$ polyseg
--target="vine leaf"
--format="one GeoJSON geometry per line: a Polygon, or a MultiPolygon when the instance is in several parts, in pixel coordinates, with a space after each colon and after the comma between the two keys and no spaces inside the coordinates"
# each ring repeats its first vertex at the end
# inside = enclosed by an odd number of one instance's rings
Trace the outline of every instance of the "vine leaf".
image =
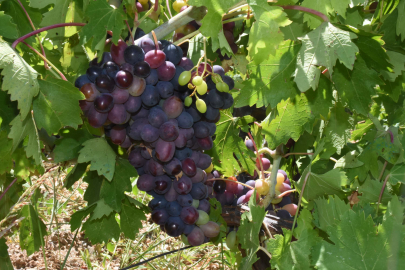
{"type": "Polygon", "coordinates": [[[344,106],[338,101],[331,110],[330,114],[330,118],[327,125],[325,129],[325,135],[330,142],[331,140],[333,147],[337,148],[337,153],[340,154],[342,149],[346,144],[346,142],[350,139],[351,135],[351,131],[353,128],[353,118],[346,112],[344,106]]]}
{"type": "Polygon", "coordinates": [[[28,115],[22,122],[19,114],[14,119],[10,124],[12,126],[9,133],[8,137],[13,140],[13,145],[12,152],[14,152],[23,140],[28,136],[28,140],[25,145],[25,150],[27,157],[33,157],[37,165],[41,164],[41,145],[35,125],[34,120],[32,115],[28,115]]]}
{"type": "Polygon", "coordinates": [[[106,217],[109,216],[113,211],[113,209],[109,206],[106,204],[104,199],[101,199],[96,202],[96,207],[91,213],[89,220],[90,221],[98,219],[102,219],[105,215],[106,217]]]}
{"type": "Polygon", "coordinates": [[[317,88],[319,79],[321,72],[320,66],[326,67],[331,75],[337,60],[339,59],[347,68],[352,69],[358,50],[357,46],[350,40],[358,37],[353,33],[342,30],[335,27],[330,23],[324,22],[317,28],[301,38],[302,44],[297,60],[297,65],[294,75],[294,79],[300,91],[303,92],[307,91],[311,86],[314,90],[317,88]]]}
{"type": "MultiPolygon", "coordinates": [[[[13,207],[18,201],[23,190],[22,185],[22,184],[17,181],[13,184],[5,194],[0,202],[0,219],[2,220],[9,214],[11,207],[13,207]]],[[[0,175],[0,188],[2,185],[2,190],[3,190],[11,184],[14,179],[14,178],[10,176],[7,174],[2,174],[4,175],[0,175]]]]}
{"type": "Polygon", "coordinates": [[[332,226],[328,226],[327,232],[329,236],[329,241],[322,241],[314,250],[312,254],[313,262],[319,270],[334,269],[356,269],[360,270],[381,269],[387,269],[388,264],[390,269],[400,269],[404,263],[405,249],[405,244],[404,240],[405,232],[402,222],[404,209],[395,196],[389,204],[381,225],[376,227],[371,216],[366,216],[364,211],[355,212],[351,210],[344,212],[340,217],[340,221],[332,226]]]}
{"type": "Polygon", "coordinates": [[[393,66],[392,72],[390,72],[383,70],[381,71],[381,75],[387,80],[389,81],[394,82],[397,77],[400,76],[405,69],[405,63],[404,65],[405,59],[405,55],[397,52],[392,51],[388,51],[385,53],[389,56],[390,62],[393,66]]]}
{"type": "Polygon", "coordinates": [[[398,8],[398,18],[396,24],[396,34],[399,36],[401,36],[401,41],[404,41],[405,39],[405,26],[404,28],[405,22],[405,1],[400,1],[397,8],[398,8]]]}
{"type": "Polygon", "coordinates": [[[87,168],[88,164],[86,163],[76,163],[75,165],[69,172],[66,176],[65,181],[64,187],[68,189],[70,189],[76,181],[78,181],[84,174],[87,168]]]}
{"type": "Polygon", "coordinates": [[[17,148],[11,156],[14,161],[14,174],[15,176],[25,180],[28,176],[29,177],[31,172],[35,172],[36,168],[37,169],[32,159],[27,158],[25,152],[23,148],[17,148]]]}
{"type": "Polygon", "coordinates": [[[249,32],[249,39],[248,46],[249,56],[254,63],[258,64],[268,59],[269,55],[275,55],[277,49],[279,45],[284,39],[284,35],[282,31],[280,31],[280,27],[285,27],[291,23],[286,14],[281,7],[269,6],[265,0],[262,4],[258,5],[256,1],[248,1],[252,9],[255,16],[255,20],[249,32]]]}
{"type": "Polygon", "coordinates": [[[37,251],[38,251],[41,246],[41,235],[43,237],[47,235],[46,226],[38,216],[37,212],[34,209],[32,205],[27,205],[22,208],[21,214],[24,218],[20,224],[20,233],[19,237],[21,249],[26,250],[28,256],[37,251]]]}
{"type": "Polygon", "coordinates": [[[298,92],[296,85],[290,75],[295,71],[296,59],[300,46],[299,44],[291,41],[285,41],[279,46],[274,55],[270,55],[269,59],[259,64],[249,63],[247,67],[250,79],[243,82],[243,88],[235,102],[235,107],[252,106],[256,104],[257,107],[261,107],[270,105],[272,108],[276,107],[279,102],[295,96],[298,92]]]}
{"type": "MultiPolygon", "coordinates": [[[[371,180],[370,178],[367,178],[364,183],[360,187],[359,185],[358,192],[362,195],[358,198],[360,198],[360,204],[363,205],[369,203],[374,203],[378,202],[379,198],[383,185],[383,183],[375,180],[371,180]]],[[[391,188],[388,186],[386,186],[383,193],[381,200],[381,203],[385,204],[389,202],[392,198],[390,191],[391,188]]]]}
{"type": "Polygon", "coordinates": [[[241,245],[243,249],[246,249],[247,256],[242,259],[241,265],[243,265],[243,269],[251,269],[254,262],[258,260],[256,253],[259,247],[260,243],[259,238],[259,234],[266,212],[264,208],[256,203],[256,192],[255,190],[250,199],[248,204],[250,211],[243,213],[241,218],[240,225],[237,232],[237,236],[241,245]]]}
{"type": "Polygon", "coordinates": [[[265,136],[268,143],[268,147],[272,149],[276,148],[278,145],[287,143],[290,138],[297,141],[305,129],[304,125],[311,119],[311,113],[307,98],[304,94],[296,96],[295,101],[290,98],[281,101],[277,106],[278,115],[273,120],[268,116],[262,123],[263,129],[263,133],[265,136]]]}
{"type": "MultiPolygon", "coordinates": [[[[324,195],[344,195],[344,191],[342,190],[342,186],[344,186],[348,183],[348,179],[344,171],[340,171],[339,169],[334,169],[324,174],[317,174],[310,172],[304,192],[303,196],[307,201],[312,200],[324,195]]],[[[297,183],[297,189],[301,190],[306,176],[308,172],[308,167],[302,175],[300,179],[297,183]]]]}
{"type": "Polygon", "coordinates": [[[121,203],[125,196],[125,191],[129,193],[132,189],[130,178],[138,175],[135,169],[129,162],[127,159],[118,158],[115,167],[114,177],[112,181],[108,181],[104,180],[101,186],[100,195],[101,198],[104,198],[105,203],[117,212],[121,211],[121,203]]]}
{"type": "Polygon", "coordinates": [[[85,44],[93,37],[91,48],[95,50],[97,46],[102,41],[104,47],[104,41],[107,35],[106,31],[110,29],[113,33],[112,41],[116,45],[120,37],[121,32],[126,26],[124,22],[126,15],[122,8],[115,9],[108,4],[106,0],[97,0],[95,1],[91,1],[86,10],[85,9],[85,14],[89,19],[89,23],[82,28],[80,32],[81,40],[81,44],[85,44]]]}
{"type": "Polygon", "coordinates": [[[21,119],[25,119],[31,108],[32,100],[39,92],[39,85],[37,80],[38,74],[24,59],[11,48],[7,42],[0,38],[0,69],[2,69],[1,75],[3,75],[2,90],[7,92],[11,95],[10,100],[18,102],[18,107],[21,114],[21,119]]]}
{"type": "Polygon", "coordinates": [[[277,234],[274,238],[270,239],[267,246],[267,250],[273,255],[270,262],[272,266],[279,270],[287,269],[300,270],[310,270],[310,257],[311,251],[317,242],[320,242],[320,238],[315,230],[309,229],[303,230],[300,235],[298,241],[291,242],[292,235],[290,230],[283,229],[283,235],[277,234]]]}
{"type": "Polygon", "coordinates": [[[326,231],[328,226],[335,226],[336,223],[340,222],[340,216],[345,212],[350,210],[350,205],[346,203],[336,196],[329,196],[328,199],[323,198],[319,198],[314,201],[315,205],[314,210],[315,208],[314,215],[314,222],[319,229],[326,231]]]}
{"type": "Polygon", "coordinates": [[[229,0],[225,1],[207,0],[189,0],[188,3],[190,5],[199,7],[201,6],[205,6],[208,12],[201,21],[202,25],[199,29],[202,34],[206,37],[211,37],[212,41],[212,50],[215,51],[220,48],[219,43],[219,34],[222,29],[222,18],[223,14],[227,13],[230,8],[234,6],[240,2],[239,0],[229,0]]]}
{"type": "Polygon", "coordinates": [[[398,182],[405,183],[405,164],[396,164],[390,171],[390,173],[389,182],[394,185],[398,183],[398,182]]]}
{"type": "Polygon", "coordinates": [[[90,170],[96,170],[99,175],[104,175],[110,182],[113,178],[115,169],[115,165],[116,155],[115,153],[105,139],[101,138],[94,138],[87,141],[83,143],[83,148],[79,152],[78,162],[80,163],[87,162],[91,162],[90,170]]]}
{"type": "Polygon", "coordinates": [[[6,243],[6,238],[4,237],[3,236],[0,240],[0,265],[2,265],[2,270],[4,266],[4,270],[13,270],[14,268],[11,262],[8,251],[8,247],[6,243]]]}
{"type": "Polygon", "coordinates": [[[86,97],[69,82],[52,78],[48,78],[46,81],[42,80],[39,81],[40,88],[39,95],[33,100],[33,108],[35,121],[38,129],[44,128],[49,134],[57,133],[63,126],[70,126],[77,129],[78,125],[82,124],[81,114],[81,110],[79,106],[79,100],[82,100],[86,97]]]}
{"type": "Polygon", "coordinates": [[[83,228],[85,234],[93,244],[98,243],[106,242],[112,238],[117,239],[119,238],[120,228],[115,218],[115,214],[111,214],[110,216],[95,220],[88,220],[84,223],[83,228]]]}
{"type": "Polygon", "coordinates": [[[67,128],[60,130],[59,135],[62,137],[55,141],[54,156],[54,162],[61,162],[71,160],[77,158],[84,142],[94,137],[92,135],[87,128],[88,123],[86,122],[80,129],[76,130],[72,128],[67,128]]]}
{"type": "MultiPolygon", "coordinates": [[[[313,9],[322,13],[326,15],[333,14],[337,13],[344,18],[346,17],[346,9],[351,2],[350,0],[307,0],[302,2],[302,6],[313,9]]],[[[309,13],[304,13],[304,19],[311,28],[315,28],[319,26],[322,21],[319,17],[309,13]]]]}
{"type": "Polygon", "coordinates": [[[347,169],[359,167],[365,164],[357,158],[356,151],[354,150],[350,152],[349,152],[344,156],[339,159],[335,164],[335,167],[333,168],[340,168],[347,169]]]}
{"type": "Polygon", "coordinates": [[[135,237],[143,226],[142,221],[146,221],[146,217],[143,211],[139,209],[134,205],[126,198],[124,202],[122,204],[120,215],[120,223],[122,232],[124,233],[126,237],[135,240],[135,237]]]}
{"type": "Polygon", "coordinates": [[[249,116],[238,118],[221,111],[221,117],[217,125],[216,136],[214,143],[215,147],[208,151],[208,153],[213,159],[213,165],[218,169],[226,176],[231,176],[235,175],[235,171],[242,168],[251,173],[254,171],[255,165],[251,158],[255,157],[254,153],[248,150],[245,145],[243,140],[238,136],[240,125],[243,121],[247,124],[253,121],[251,117],[249,116]],[[237,159],[234,158],[234,153],[237,159]],[[238,161],[240,162],[241,166],[239,165],[238,161]]]}
{"type": "Polygon", "coordinates": [[[0,11],[0,25],[2,26],[0,29],[0,36],[2,36],[9,39],[17,39],[19,34],[18,32],[17,25],[13,23],[12,18],[12,17],[6,14],[4,14],[4,11],[0,11]]]}
{"type": "Polygon", "coordinates": [[[6,172],[10,171],[11,167],[12,169],[13,164],[11,156],[13,147],[13,143],[12,140],[8,139],[7,136],[7,132],[8,131],[4,130],[0,132],[0,146],[1,144],[0,151],[0,175],[6,172]]]}
{"type": "Polygon", "coordinates": [[[82,220],[93,211],[96,206],[96,204],[93,204],[89,205],[85,208],[79,210],[72,214],[70,222],[69,222],[71,226],[71,230],[72,232],[80,227],[82,223],[82,220]]]}
{"type": "MultiPolygon", "coordinates": [[[[45,0],[41,1],[31,1],[30,6],[34,8],[41,9],[45,8],[47,6],[52,5],[53,7],[51,10],[43,14],[43,18],[40,25],[42,27],[61,23],[78,22],[82,22],[82,12],[80,8],[78,8],[78,2],[70,0],[45,0]]],[[[62,46],[63,38],[71,36],[80,30],[75,26],[70,26],[68,27],[62,27],[48,30],[46,37],[52,39],[54,43],[58,44],[58,46],[62,46]]]]}
{"type": "Polygon", "coordinates": [[[100,194],[101,186],[104,180],[104,177],[99,175],[96,171],[88,171],[83,179],[84,182],[88,183],[88,186],[86,190],[84,195],[84,199],[90,204],[97,202],[100,198],[100,194]]]}

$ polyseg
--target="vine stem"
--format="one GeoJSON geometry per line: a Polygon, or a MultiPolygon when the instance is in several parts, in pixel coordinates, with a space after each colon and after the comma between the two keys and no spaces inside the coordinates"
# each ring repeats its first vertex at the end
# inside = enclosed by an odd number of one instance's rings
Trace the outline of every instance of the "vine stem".
{"type": "Polygon", "coordinates": [[[0,202],[1,200],[7,192],[14,184],[17,180],[17,178],[15,178],[4,191],[0,196],[0,202]]]}
{"type": "Polygon", "coordinates": [[[299,195],[299,199],[297,207],[297,211],[295,215],[292,227],[292,230],[291,235],[293,235],[294,230],[296,222],[300,207],[302,200],[302,199],[307,182],[310,174],[310,171],[309,171],[306,176],[304,181],[300,196],[299,195]]]}
{"type": "Polygon", "coordinates": [[[383,193],[385,189],[387,182],[389,178],[390,174],[388,174],[385,179],[380,193],[378,201],[377,206],[376,216],[378,216],[379,208],[380,203],[383,195],[383,193]]]}
{"type": "Polygon", "coordinates": [[[171,11],[169,1],[170,0],[166,0],[166,4],[168,12],[169,12],[170,18],[172,18],[173,17],[171,11]]]}
{"type": "Polygon", "coordinates": [[[253,190],[256,189],[246,184],[236,181],[232,180],[233,179],[218,178],[214,178],[212,179],[208,179],[207,182],[209,181],[213,181],[220,180],[234,182],[242,185],[243,186],[253,190]]]}
{"type": "MultiPolygon", "coordinates": [[[[20,0],[17,0],[19,4],[23,10],[26,15],[27,19],[28,19],[33,30],[35,31],[36,29],[28,13],[25,8],[22,4],[20,0]]],[[[41,41],[38,35],[36,35],[36,37],[40,46],[41,50],[42,53],[45,58],[46,56],[45,51],[41,41]]],[[[50,69],[47,62],[44,62],[45,69],[50,69]]]]}
{"type": "Polygon", "coordinates": [[[24,41],[21,42],[24,44],[37,54],[39,56],[53,68],[54,68],[54,69],[59,75],[63,80],[67,81],[66,77],[64,76],[62,72],[57,69],[56,66],[55,66],[45,57],[41,54],[35,49],[34,48],[24,41]]]}
{"type": "Polygon", "coordinates": [[[282,7],[284,9],[298,10],[301,11],[308,13],[310,13],[321,18],[324,22],[329,22],[329,18],[324,14],[320,12],[313,9],[300,6],[296,5],[288,5],[286,6],[279,6],[282,7]]]}
{"type": "Polygon", "coordinates": [[[386,160],[383,166],[382,170],[379,176],[378,181],[380,181],[381,180],[385,170],[388,163],[386,160]]]}
{"type": "Polygon", "coordinates": [[[18,44],[27,38],[28,38],[44,31],[45,31],[56,28],[70,26],[84,26],[87,24],[83,23],[59,23],[61,24],[56,24],[48,26],[38,29],[23,36],[15,40],[12,44],[12,48],[15,49],[18,44]]]}
{"type": "Polygon", "coordinates": [[[128,30],[129,31],[132,43],[132,45],[135,45],[134,36],[133,37],[132,32],[127,20],[125,20],[126,25],[128,30]]]}

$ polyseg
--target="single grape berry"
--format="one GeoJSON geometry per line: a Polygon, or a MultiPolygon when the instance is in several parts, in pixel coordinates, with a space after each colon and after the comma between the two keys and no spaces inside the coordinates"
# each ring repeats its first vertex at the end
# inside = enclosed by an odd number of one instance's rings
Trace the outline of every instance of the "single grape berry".
{"type": "Polygon", "coordinates": [[[196,86],[198,86],[202,84],[203,80],[201,76],[195,76],[192,81],[192,83],[196,86]]]}
{"type": "Polygon", "coordinates": [[[203,102],[205,101],[201,99],[197,99],[196,104],[197,110],[201,113],[205,113],[207,110],[207,106],[205,102],[203,102]]]}
{"type": "Polygon", "coordinates": [[[126,62],[131,64],[134,65],[139,62],[144,61],[145,57],[144,51],[139,47],[135,45],[131,45],[127,47],[124,52],[124,58],[126,62]]]}
{"type": "Polygon", "coordinates": [[[189,96],[187,96],[184,101],[184,105],[188,107],[192,104],[192,98],[189,96]]]}
{"type": "Polygon", "coordinates": [[[94,107],[98,112],[103,113],[109,112],[113,107],[114,105],[114,99],[112,95],[107,93],[103,93],[97,97],[94,101],[94,107]]]}
{"type": "Polygon", "coordinates": [[[187,84],[190,81],[191,77],[191,72],[189,71],[183,71],[180,75],[178,80],[179,84],[179,85],[183,86],[187,84]]]}
{"type": "Polygon", "coordinates": [[[127,88],[132,84],[133,80],[133,76],[130,72],[123,70],[119,71],[118,71],[115,76],[115,80],[118,87],[123,88],[127,88]]]}
{"type": "Polygon", "coordinates": [[[226,185],[225,181],[221,180],[216,180],[214,183],[213,188],[214,192],[218,194],[220,194],[224,193],[226,189],[226,185]]]}
{"type": "Polygon", "coordinates": [[[207,93],[207,83],[204,81],[202,81],[202,83],[200,85],[196,86],[197,92],[199,95],[203,95],[207,93]]]}

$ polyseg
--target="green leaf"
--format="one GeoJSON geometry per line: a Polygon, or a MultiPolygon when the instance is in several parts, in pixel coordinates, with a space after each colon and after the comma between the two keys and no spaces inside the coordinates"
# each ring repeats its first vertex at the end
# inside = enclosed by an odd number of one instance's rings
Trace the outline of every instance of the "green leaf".
{"type": "Polygon", "coordinates": [[[113,238],[118,241],[119,236],[120,232],[120,228],[115,218],[115,214],[111,214],[110,216],[95,220],[89,220],[84,223],[83,228],[85,234],[93,244],[99,243],[106,242],[113,238]]]}
{"type": "Polygon", "coordinates": [[[100,194],[101,186],[105,178],[103,176],[99,176],[96,171],[88,171],[83,179],[83,181],[89,184],[84,195],[84,199],[90,204],[97,202],[100,198],[100,194]]]}
{"type": "Polygon", "coordinates": [[[383,136],[377,138],[372,142],[371,146],[371,150],[378,154],[380,156],[384,158],[384,159],[392,164],[395,164],[400,156],[401,155],[402,147],[398,147],[398,146],[391,142],[390,136],[387,134],[383,136]]]}
{"type": "MultiPolygon", "coordinates": [[[[78,7],[78,2],[71,0],[44,0],[40,1],[31,1],[30,4],[31,7],[40,9],[44,8],[49,5],[53,5],[52,9],[44,14],[40,26],[44,27],[47,26],[61,23],[78,22],[82,22],[82,13],[78,7]]],[[[54,29],[48,30],[46,38],[52,39],[59,46],[63,46],[62,43],[64,37],[70,36],[79,31],[78,27],[74,26],[67,27],[61,27],[54,29]]]]}
{"type": "Polygon", "coordinates": [[[279,102],[295,96],[298,92],[296,85],[290,75],[294,72],[296,62],[296,58],[300,47],[300,45],[291,41],[286,41],[280,45],[274,55],[270,55],[269,59],[259,64],[251,63],[247,66],[249,77],[249,79],[243,82],[243,88],[235,102],[235,107],[242,107],[247,105],[252,106],[256,104],[257,107],[267,106],[276,107],[279,102]]]}
{"type": "Polygon", "coordinates": [[[90,170],[97,170],[99,175],[103,175],[110,181],[112,180],[114,175],[116,155],[110,146],[105,139],[101,138],[96,138],[85,141],[83,144],[84,147],[79,151],[80,154],[78,158],[78,162],[81,163],[86,162],[90,162],[91,164],[90,170]]]}
{"type": "Polygon", "coordinates": [[[268,143],[268,147],[272,149],[276,148],[278,145],[287,143],[290,138],[297,141],[304,131],[304,125],[311,119],[311,113],[307,97],[303,94],[296,96],[295,101],[289,98],[285,101],[281,101],[277,106],[277,116],[273,119],[265,119],[262,123],[263,130],[262,132],[265,136],[268,143]]]}
{"type": "Polygon", "coordinates": [[[21,213],[22,216],[25,217],[20,224],[20,232],[19,237],[21,249],[26,250],[28,256],[37,251],[38,251],[41,246],[41,234],[42,238],[47,235],[46,228],[45,224],[42,221],[38,216],[37,212],[34,209],[32,205],[27,205],[22,208],[21,213]]]}
{"type": "MultiPolygon", "coordinates": [[[[298,41],[298,38],[303,36],[309,32],[310,30],[306,23],[303,22],[304,13],[297,10],[284,10],[284,11],[288,16],[288,17],[292,22],[292,23],[284,27],[280,27],[280,31],[284,33],[284,39],[287,40],[298,41]]],[[[281,1],[277,1],[280,6],[279,2],[281,1]]]]}
{"type": "Polygon", "coordinates": [[[243,249],[247,249],[246,250],[247,257],[243,258],[242,264],[246,265],[242,269],[251,269],[254,262],[258,260],[256,253],[259,247],[260,243],[259,238],[259,234],[266,212],[263,207],[256,203],[256,190],[254,192],[250,199],[248,204],[250,211],[243,213],[241,218],[240,225],[237,232],[237,236],[241,245],[243,249]]]}
{"type": "MultiPolygon", "coordinates": [[[[375,180],[371,180],[370,178],[366,179],[363,185],[362,185],[358,188],[358,192],[362,195],[358,198],[360,198],[360,202],[361,204],[372,203],[377,203],[379,199],[380,194],[383,187],[383,183],[375,180]]],[[[389,187],[385,187],[383,194],[382,193],[381,203],[386,204],[390,199],[391,201],[392,196],[389,191],[389,187]]]]}
{"type": "Polygon", "coordinates": [[[14,162],[14,175],[22,179],[27,179],[25,178],[29,177],[31,172],[35,172],[36,168],[35,164],[34,164],[32,159],[28,159],[23,148],[17,148],[12,155],[12,158],[14,162]]]}
{"type": "Polygon", "coordinates": [[[120,223],[122,232],[125,234],[125,237],[135,240],[135,238],[139,231],[143,226],[142,221],[146,221],[146,217],[142,210],[139,209],[133,205],[127,198],[122,204],[120,215],[120,223]]]}
{"type": "Polygon", "coordinates": [[[329,226],[327,231],[329,235],[329,239],[333,244],[323,240],[316,248],[312,254],[313,262],[319,270],[352,269],[360,270],[377,269],[400,269],[404,261],[404,228],[402,225],[403,213],[403,209],[399,204],[398,200],[394,199],[389,209],[384,217],[384,220],[378,231],[370,215],[366,217],[364,211],[354,212],[351,210],[347,211],[340,216],[341,220],[333,226],[329,226]],[[394,213],[402,218],[393,217],[394,213]]]}
{"type": "Polygon", "coordinates": [[[220,202],[214,198],[209,200],[210,206],[209,216],[209,220],[218,223],[220,226],[220,230],[219,234],[215,237],[210,239],[210,240],[213,244],[217,245],[222,242],[223,238],[226,236],[228,227],[227,224],[222,216],[222,207],[220,202]]]}
{"type": "MultiPolygon", "coordinates": [[[[23,190],[22,188],[22,184],[17,181],[18,182],[15,182],[3,196],[3,197],[0,201],[0,219],[2,220],[9,214],[10,210],[18,201],[23,190]]],[[[14,178],[9,176],[8,174],[3,174],[5,175],[0,175],[0,186],[2,191],[3,191],[11,184],[14,179],[14,178]],[[2,186],[1,182],[3,182],[2,186]]]]}
{"type": "MultiPolygon", "coordinates": [[[[340,171],[339,169],[334,169],[324,174],[316,174],[312,172],[309,172],[309,176],[304,191],[303,196],[307,201],[312,200],[324,195],[337,195],[341,196],[345,194],[344,193],[341,186],[345,186],[348,181],[347,177],[344,171],[340,171]]],[[[305,178],[308,172],[308,169],[306,169],[297,183],[297,187],[301,192],[304,182],[305,178]]]]}
{"type": "Polygon", "coordinates": [[[358,161],[357,155],[355,150],[354,150],[350,152],[349,152],[338,160],[335,165],[335,168],[341,168],[346,169],[359,167],[365,164],[359,160],[358,161]]]}
{"type": "Polygon", "coordinates": [[[260,1],[263,3],[260,4],[252,0],[247,2],[252,9],[255,16],[255,21],[250,29],[249,36],[248,49],[250,58],[256,65],[268,59],[269,55],[275,55],[279,44],[284,41],[284,36],[282,30],[281,32],[279,26],[287,26],[292,22],[289,20],[281,7],[273,6],[269,6],[266,1],[260,1]]]}
{"type": "MultiPolygon", "coordinates": [[[[12,102],[10,101],[10,97],[6,92],[0,91],[0,131],[6,130],[5,131],[9,132],[10,128],[9,123],[18,115],[17,102],[12,102]]],[[[1,82],[1,77],[0,79],[0,84],[1,82]]]]}
{"type": "Polygon", "coordinates": [[[38,73],[27,63],[9,46],[9,44],[0,38],[0,69],[2,69],[1,75],[3,76],[3,80],[1,88],[3,91],[7,91],[11,96],[11,101],[18,101],[18,107],[21,113],[21,119],[25,118],[31,109],[32,99],[39,93],[39,85],[37,79],[38,73]]]}
{"type": "Polygon", "coordinates": [[[400,182],[405,184],[405,164],[397,164],[391,169],[389,175],[389,181],[392,185],[396,185],[399,181],[400,182]]]}
{"type": "Polygon", "coordinates": [[[369,119],[368,119],[363,123],[357,123],[356,126],[355,130],[352,131],[351,140],[355,141],[356,140],[360,140],[363,136],[365,134],[373,128],[374,126],[373,122],[369,119]]]}
{"type": "Polygon", "coordinates": [[[105,215],[106,217],[109,216],[113,211],[113,209],[109,206],[106,204],[104,199],[101,199],[96,202],[96,209],[95,207],[91,214],[89,220],[90,221],[103,218],[105,215]]]}
{"type": "Polygon", "coordinates": [[[13,143],[12,140],[8,139],[7,136],[7,132],[7,130],[0,131],[0,146],[1,144],[0,151],[0,175],[6,172],[10,171],[11,167],[12,169],[13,164],[11,156],[13,147],[13,143]]]}
{"type": "Polygon", "coordinates": [[[275,238],[271,238],[268,242],[267,249],[272,255],[270,262],[273,267],[279,270],[289,269],[298,270],[310,270],[310,257],[311,251],[314,245],[318,242],[320,242],[320,238],[315,230],[309,229],[305,230],[302,232],[298,241],[291,242],[291,231],[283,229],[284,236],[280,235],[276,235],[275,238]]]}
{"type": "Polygon", "coordinates": [[[5,239],[4,237],[0,239],[0,265],[2,265],[2,270],[13,270],[14,268],[11,262],[8,251],[8,247],[6,244],[6,237],[5,239]]]}
{"type": "Polygon", "coordinates": [[[68,189],[72,187],[74,183],[80,179],[84,174],[87,168],[88,164],[86,163],[77,163],[71,170],[68,174],[65,179],[65,183],[64,187],[68,189]]]}
{"type": "Polygon", "coordinates": [[[385,81],[385,85],[380,85],[380,89],[384,91],[385,93],[389,95],[389,96],[393,101],[398,102],[399,98],[401,94],[405,89],[405,73],[403,72],[402,71],[402,75],[398,76],[395,80],[394,82],[389,81],[385,81]]]}
{"type": "Polygon", "coordinates": [[[305,92],[311,87],[315,90],[318,86],[318,83],[321,72],[320,66],[325,66],[331,75],[333,72],[333,68],[338,60],[346,66],[347,68],[352,69],[354,64],[357,52],[359,51],[357,47],[351,40],[357,37],[354,33],[344,31],[335,27],[330,23],[324,22],[316,29],[312,31],[305,36],[301,38],[302,44],[297,60],[297,66],[294,75],[294,79],[300,91],[305,92]]]}
{"type": "Polygon", "coordinates": [[[12,18],[12,17],[6,14],[4,14],[4,11],[0,11],[0,25],[2,25],[2,27],[0,29],[0,36],[2,36],[9,39],[17,39],[18,37],[18,32],[17,25],[13,23],[12,18]]]}
{"type": "Polygon", "coordinates": [[[30,113],[22,122],[19,114],[14,120],[10,123],[12,127],[8,136],[11,139],[13,139],[13,146],[12,151],[13,153],[23,140],[28,136],[28,141],[25,149],[27,157],[33,157],[37,165],[41,165],[41,146],[38,135],[33,118],[30,113]]]}
{"type": "Polygon", "coordinates": [[[230,8],[234,6],[240,2],[239,0],[229,0],[225,1],[207,0],[189,0],[188,3],[190,5],[199,7],[204,5],[206,7],[208,12],[201,21],[202,25],[199,29],[202,34],[206,37],[211,37],[212,41],[212,51],[216,51],[219,47],[219,42],[218,35],[222,29],[222,18],[223,14],[227,13],[230,8]]]}
{"type": "Polygon", "coordinates": [[[207,152],[213,159],[214,166],[224,174],[224,176],[234,176],[236,171],[243,169],[251,173],[254,171],[255,165],[251,158],[254,156],[253,152],[249,151],[246,147],[243,140],[238,136],[239,132],[239,118],[233,116],[221,110],[221,117],[217,125],[216,136],[214,143],[215,146],[211,150],[207,152]],[[234,157],[234,153],[236,155],[237,161],[234,157]],[[240,162],[241,166],[239,165],[238,161],[240,162]]]}
{"type": "Polygon", "coordinates": [[[82,28],[80,32],[81,44],[86,44],[93,37],[91,48],[95,50],[97,45],[101,42],[103,42],[103,46],[107,34],[106,31],[111,30],[113,34],[112,40],[114,44],[117,44],[122,30],[127,27],[126,26],[123,20],[127,19],[126,15],[122,8],[115,9],[108,4],[106,0],[98,0],[94,1],[91,1],[85,11],[85,15],[89,18],[89,23],[82,28]]]}
{"type": "Polygon", "coordinates": [[[383,70],[381,71],[381,75],[387,80],[394,82],[397,77],[403,73],[401,72],[405,70],[405,63],[404,65],[405,59],[405,55],[397,52],[392,51],[388,51],[386,52],[390,59],[390,63],[394,66],[392,72],[390,72],[383,70]]]}
{"type": "Polygon", "coordinates": [[[329,226],[335,226],[341,220],[340,217],[343,213],[350,210],[350,206],[336,196],[329,196],[328,199],[322,198],[317,199],[313,202],[315,202],[314,212],[315,224],[322,230],[326,231],[329,226]]]}
{"type": "Polygon", "coordinates": [[[52,78],[51,77],[46,80],[48,81],[41,80],[39,81],[40,89],[39,95],[35,98],[33,102],[34,117],[38,129],[44,128],[49,134],[57,133],[63,126],[70,126],[77,129],[78,125],[82,124],[81,114],[81,110],[79,106],[79,100],[84,100],[84,95],[69,82],[52,78]]]}
{"type": "Polygon", "coordinates": [[[337,148],[337,153],[340,154],[342,149],[346,144],[349,140],[351,136],[351,131],[353,128],[353,119],[345,110],[342,104],[339,102],[334,105],[336,106],[331,109],[330,118],[327,125],[325,129],[325,135],[328,141],[332,142],[333,147],[337,148]]]}
{"type": "Polygon", "coordinates": [[[79,156],[79,152],[82,148],[82,144],[93,137],[88,128],[88,123],[86,122],[82,127],[77,130],[70,128],[62,129],[58,134],[62,137],[55,141],[55,147],[54,152],[55,156],[54,161],[57,162],[61,162],[75,159],[79,156]]]}
{"type": "Polygon", "coordinates": [[[118,213],[121,209],[121,203],[125,196],[125,191],[130,192],[132,189],[130,178],[138,175],[135,169],[129,162],[127,159],[118,158],[115,167],[115,171],[113,180],[111,181],[104,180],[101,186],[100,195],[101,198],[104,198],[106,204],[113,208],[118,213]]]}
{"type": "Polygon", "coordinates": [[[404,28],[405,22],[405,1],[401,0],[403,1],[400,1],[397,7],[398,11],[398,17],[396,25],[396,34],[399,36],[401,36],[401,41],[404,41],[405,39],[405,26],[404,28]]]}
{"type": "Polygon", "coordinates": [[[82,220],[93,211],[96,206],[96,204],[94,204],[87,206],[87,207],[77,211],[76,212],[72,214],[70,222],[72,232],[80,227],[82,223],[82,220]]]}
{"type": "Polygon", "coordinates": [[[383,48],[384,42],[382,39],[382,36],[369,36],[359,35],[357,39],[354,40],[354,42],[357,46],[359,48],[359,52],[362,59],[366,62],[367,66],[379,71],[383,70],[388,71],[392,68],[392,64],[389,63],[389,57],[386,52],[383,48]]]}

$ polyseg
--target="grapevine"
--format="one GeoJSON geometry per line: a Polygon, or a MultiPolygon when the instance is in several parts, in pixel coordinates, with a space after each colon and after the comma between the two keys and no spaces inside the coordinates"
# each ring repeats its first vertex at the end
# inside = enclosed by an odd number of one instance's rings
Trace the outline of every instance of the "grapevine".
{"type": "Polygon", "coordinates": [[[265,269],[401,269],[405,250],[404,235],[405,129],[405,1],[292,1],[136,0],[132,1],[108,0],[53,2],[30,0],[5,0],[0,3],[0,257],[1,269],[42,268],[46,269],[119,268],[149,267],[156,269],[180,268],[265,269]],[[83,250],[92,245],[98,257],[83,250]],[[58,249],[58,256],[50,256],[52,248],[58,249]]]}

